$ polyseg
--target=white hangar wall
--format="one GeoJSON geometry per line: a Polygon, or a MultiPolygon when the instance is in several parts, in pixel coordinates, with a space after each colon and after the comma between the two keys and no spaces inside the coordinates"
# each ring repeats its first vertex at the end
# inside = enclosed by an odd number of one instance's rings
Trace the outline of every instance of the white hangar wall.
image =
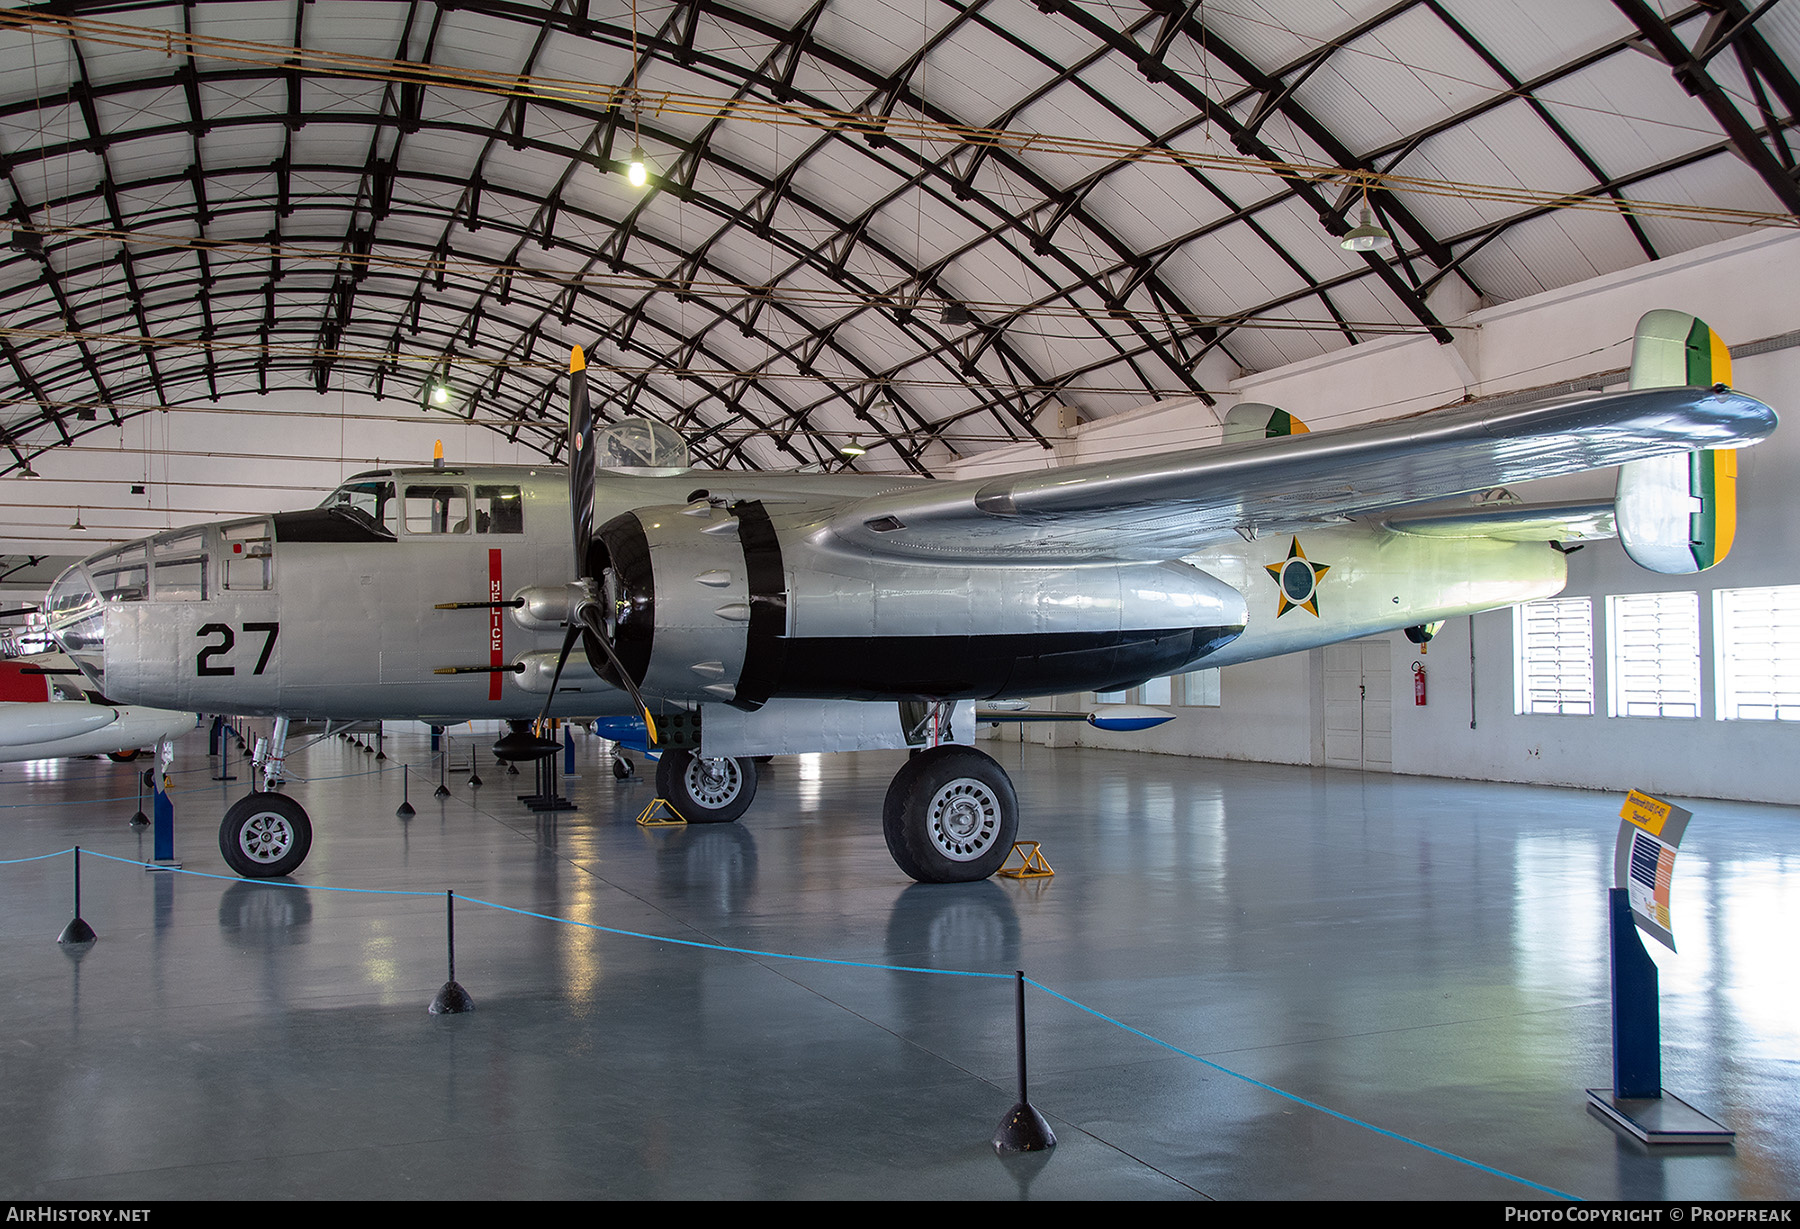
{"type": "MultiPolygon", "coordinates": [[[[1721,589],[1800,583],[1800,347],[1781,344],[1734,360],[1734,384],[1772,404],[1788,421],[1772,439],[1740,454],[1740,526],[1729,560],[1698,577],[1659,576],[1632,565],[1616,542],[1595,543],[1570,556],[1567,596],[1593,598],[1595,716],[1515,714],[1513,614],[1505,609],[1449,622],[1424,656],[1398,632],[1390,636],[1394,772],[1617,789],[1633,786],[1674,795],[1800,803],[1800,723],[1716,719],[1712,594],[1721,589]],[[1697,590],[1700,602],[1702,713],[1698,718],[1613,718],[1607,714],[1607,595],[1697,590]],[[1414,706],[1411,665],[1419,659],[1427,668],[1428,704],[1414,706]]],[[[1408,337],[1241,379],[1233,390],[1242,399],[1276,404],[1320,429],[1408,413],[1460,399],[1543,386],[1625,367],[1637,317],[1654,306],[1678,307],[1704,317],[1732,345],[1782,337],[1800,327],[1800,236],[1760,233],[1569,288],[1466,315],[1454,348],[1408,337]]],[[[1107,735],[1079,726],[1033,727],[1001,737],[1278,763],[1324,765],[1324,649],[1224,669],[1218,707],[1181,707],[1178,721],[1141,735],[1107,735]]],[[[1180,400],[1078,428],[1056,451],[1066,461],[1216,441],[1218,410],[1180,400]]],[[[1527,500],[1611,493],[1611,472],[1518,490],[1527,500]]],[[[1011,449],[1008,457],[985,456],[963,474],[1029,465],[1031,456],[1011,449]]],[[[1080,707],[1089,697],[1061,697],[1059,707],[1080,707]]]]}

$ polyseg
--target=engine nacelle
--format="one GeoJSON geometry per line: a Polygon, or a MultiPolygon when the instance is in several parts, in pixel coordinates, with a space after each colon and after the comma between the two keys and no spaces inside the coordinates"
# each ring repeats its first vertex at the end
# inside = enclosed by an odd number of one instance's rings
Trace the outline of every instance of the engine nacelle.
{"type": "MultiPolygon", "coordinates": [[[[684,506],[646,507],[614,518],[595,532],[588,573],[602,579],[605,620],[619,658],[645,693],[680,702],[735,702],[744,668],[752,613],[747,553],[737,515],[704,501],[684,506]]],[[[599,645],[585,645],[593,669],[609,681],[614,673],[599,645]]]]}
{"type": "MultiPolygon", "coordinates": [[[[616,517],[597,530],[588,574],[602,578],[607,625],[620,658],[646,695],[679,702],[726,702],[752,711],[771,698],[894,700],[976,699],[1118,689],[1188,668],[1241,633],[1247,621],[1246,603],[1234,587],[1180,562],[1085,565],[937,565],[839,550],[800,512],[783,512],[780,522],[757,500],[724,507],[706,503],[641,509],[616,517]]],[[[598,644],[588,646],[590,661],[603,678],[612,672],[598,644]]]]}

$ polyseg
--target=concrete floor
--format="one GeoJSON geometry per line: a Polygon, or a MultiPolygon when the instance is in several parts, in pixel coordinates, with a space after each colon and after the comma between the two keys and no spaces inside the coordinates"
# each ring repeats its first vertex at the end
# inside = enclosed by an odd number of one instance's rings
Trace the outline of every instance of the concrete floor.
{"type": "MultiPolygon", "coordinates": [[[[1608,795],[1082,750],[990,745],[1018,783],[1025,823],[1059,873],[1049,882],[915,887],[891,865],[876,818],[897,754],[778,759],[741,824],[648,832],[631,822],[653,793],[643,777],[617,784],[587,744],[575,813],[538,820],[514,800],[530,783],[478,760],[486,785],[433,800],[430,770],[410,790],[417,818],[399,821],[400,773],[337,739],[295,756],[291,793],[311,809],[318,839],[293,888],[227,878],[214,833],[230,797],[194,735],[175,764],[177,849],[190,875],[84,858],[83,914],[102,937],[80,958],[53,941],[69,916],[70,856],[0,866],[0,976],[5,988],[0,1196],[13,1199],[329,1198],[1531,1198],[1791,1199],[1800,1188],[1800,1008],[1790,939],[1800,907],[1800,812],[1785,808],[1697,801],[1673,887],[1681,956],[1663,960],[1664,1083],[1740,1132],[1735,1148],[1646,1152],[1587,1113],[1582,1089],[1610,1082],[1604,905],[1619,798],[1608,795]],[[987,1141],[1014,1098],[1012,982],[862,967],[867,964],[1026,974],[1215,1068],[1030,989],[1031,1093],[1061,1140],[1054,1152],[1004,1163],[987,1141]],[[434,1018],[425,1007],[444,980],[444,890],[558,918],[674,939],[859,962],[816,965],[634,938],[459,902],[457,974],[478,1010],[434,1018]],[[1226,1068],[1359,1120],[1346,1122],[1225,1073],[1226,1068]]],[[[125,820],[135,808],[133,769],[80,760],[0,769],[0,859],[83,848],[130,859],[151,851],[125,820]]],[[[390,737],[393,761],[426,762],[422,737],[390,737]]]]}

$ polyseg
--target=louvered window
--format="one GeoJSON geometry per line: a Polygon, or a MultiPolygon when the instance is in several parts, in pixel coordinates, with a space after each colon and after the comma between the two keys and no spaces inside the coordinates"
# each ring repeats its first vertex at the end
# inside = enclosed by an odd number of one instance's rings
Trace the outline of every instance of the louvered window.
{"type": "Polygon", "coordinates": [[[1715,622],[1718,698],[1717,717],[1732,720],[1800,720],[1800,585],[1715,591],[1715,622]]]}
{"type": "Polygon", "coordinates": [[[1616,717],[1697,718],[1700,714],[1699,624],[1698,594],[1691,592],[1613,595],[1608,598],[1608,628],[1610,671],[1609,712],[1616,717]]]}
{"type": "Polygon", "coordinates": [[[1219,707],[1221,703],[1220,669],[1215,668],[1192,671],[1180,676],[1183,686],[1182,705],[1194,707],[1219,707]]]}
{"type": "Polygon", "coordinates": [[[1592,611],[1589,598],[1568,598],[1527,603],[1514,608],[1517,667],[1515,673],[1516,713],[1530,714],[1592,715],[1594,711],[1592,611]]]}

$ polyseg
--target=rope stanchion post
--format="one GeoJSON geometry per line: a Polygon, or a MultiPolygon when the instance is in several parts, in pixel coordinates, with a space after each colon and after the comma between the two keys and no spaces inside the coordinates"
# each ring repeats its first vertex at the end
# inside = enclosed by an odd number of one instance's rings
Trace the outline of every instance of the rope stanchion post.
{"type": "Polygon", "coordinates": [[[1057,1140],[1046,1118],[1028,1101],[1025,1016],[1025,977],[1020,969],[1016,972],[1015,1015],[1018,1087],[1018,1101],[1001,1121],[992,1139],[995,1150],[1002,1155],[1018,1153],[1044,1151],[1054,1148],[1057,1140]]]}
{"type": "Polygon", "coordinates": [[[428,1012],[434,1015],[468,1012],[474,1009],[473,1000],[455,979],[454,926],[454,891],[446,890],[446,905],[448,966],[448,979],[429,1005],[428,1012]]]}
{"type": "Polygon", "coordinates": [[[219,759],[219,771],[211,780],[224,782],[238,779],[231,772],[230,740],[237,739],[241,747],[241,740],[228,720],[222,717],[217,719],[219,737],[216,753],[219,759]]]}
{"type": "Polygon", "coordinates": [[[66,945],[84,945],[94,943],[98,938],[97,934],[81,915],[80,848],[77,844],[74,848],[74,916],[59,935],[57,942],[66,945]]]}
{"type": "Polygon", "coordinates": [[[410,770],[409,765],[403,765],[402,771],[403,777],[403,800],[395,813],[398,818],[407,819],[413,817],[416,813],[409,800],[409,790],[410,770]]]}
{"type": "Polygon", "coordinates": [[[148,825],[150,821],[143,808],[143,796],[144,776],[143,772],[133,772],[137,782],[137,809],[128,822],[133,827],[142,827],[148,825]]]}
{"type": "Polygon", "coordinates": [[[450,741],[447,737],[443,737],[438,755],[440,770],[440,781],[434,792],[434,797],[441,799],[450,796],[450,792],[447,786],[447,771],[450,754],[450,741]]]}

